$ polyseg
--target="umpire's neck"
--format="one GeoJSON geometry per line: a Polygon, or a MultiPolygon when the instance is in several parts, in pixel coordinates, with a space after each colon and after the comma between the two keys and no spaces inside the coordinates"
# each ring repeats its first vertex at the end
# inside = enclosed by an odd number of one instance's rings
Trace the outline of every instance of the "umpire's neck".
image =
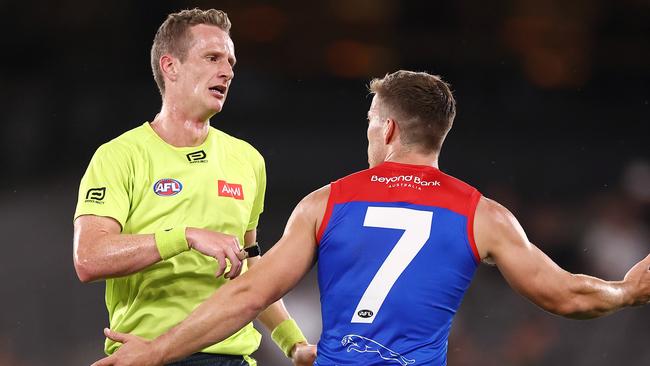
{"type": "Polygon", "coordinates": [[[199,115],[188,113],[178,106],[173,104],[163,103],[161,110],[156,116],[151,124],[152,129],[166,142],[177,147],[191,147],[201,145],[205,140],[208,134],[210,125],[210,117],[217,113],[213,111],[199,115]]]}

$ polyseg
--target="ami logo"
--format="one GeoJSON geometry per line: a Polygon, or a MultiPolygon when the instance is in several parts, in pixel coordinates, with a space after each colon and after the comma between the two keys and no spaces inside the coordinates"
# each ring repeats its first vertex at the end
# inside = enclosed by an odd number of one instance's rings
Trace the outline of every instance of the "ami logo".
{"type": "Polygon", "coordinates": [[[172,196],[178,194],[182,189],[182,184],[177,180],[169,178],[165,178],[159,180],[154,184],[153,189],[156,194],[160,196],[172,196]]]}
{"type": "Polygon", "coordinates": [[[224,197],[231,197],[240,200],[244,200],[244,195],[241,183],[239,184],[229,183],[223,180],[218,180],[218,195],[224,197]]]}

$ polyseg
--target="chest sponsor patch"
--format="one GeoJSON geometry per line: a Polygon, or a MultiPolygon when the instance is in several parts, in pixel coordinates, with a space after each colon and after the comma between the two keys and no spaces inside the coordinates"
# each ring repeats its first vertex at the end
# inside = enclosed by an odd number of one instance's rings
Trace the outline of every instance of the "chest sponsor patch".
{"type": "Polygon", "coordinates": [[[218,180],[218,195],[222,197],[231,197],[240,200],[244,200],[244,194],[243,189],[241,184],[229,183],[223,180],[218,180]]]}
{"type": "Polygon", "coordinates": [[[153,186],[154,193],[160,196],[172,196],[177,194],[181,191],[183,186],[182,183],[175,179],[169,178],[159,179],[153,186]]]}

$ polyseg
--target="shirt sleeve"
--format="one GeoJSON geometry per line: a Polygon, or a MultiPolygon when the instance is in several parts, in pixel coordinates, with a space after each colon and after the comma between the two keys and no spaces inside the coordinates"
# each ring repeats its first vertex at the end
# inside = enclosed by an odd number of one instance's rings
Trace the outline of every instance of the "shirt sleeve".
{"type": "Polygon", "coordinates": [[[83,215],[93,215],[110,217],[118,221],[123,229],[128,216],[132,176],[127,152],[117,146],[112,146],[108,143],[101,146],[95,153],[80,183],[78,198],[74,219],[83,215]]]}
{"type": "Polygon", "coordinates": [[[260,216],[263,211],[266,186],[266,172],[264,159],[261,155],[257,155],[259,156],[258,160],[259,162],[258,166],[256,170],[256,196],[254,200],[251,212],[249,223],[247,227],[247,231],[255,229],[258,225],[260,216]]]}

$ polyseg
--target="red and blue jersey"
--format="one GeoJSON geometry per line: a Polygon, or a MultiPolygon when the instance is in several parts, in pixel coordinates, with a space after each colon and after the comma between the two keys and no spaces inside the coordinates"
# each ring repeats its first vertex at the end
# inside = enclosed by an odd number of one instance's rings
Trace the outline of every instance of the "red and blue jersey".
{"type": "Polygon", "coordinates": [[[323,366],[342,365],[446,365],[447,342],[452,320],[469,285],[480,260],[473,236],[473,220],[480,193],[472,187],[432,167],[386,162],[376,167],[353,174],[332,183],[326,211],[318,233],[319,251],[318,279],[320,287],[323,327],[315,365],[323,366]]]}

